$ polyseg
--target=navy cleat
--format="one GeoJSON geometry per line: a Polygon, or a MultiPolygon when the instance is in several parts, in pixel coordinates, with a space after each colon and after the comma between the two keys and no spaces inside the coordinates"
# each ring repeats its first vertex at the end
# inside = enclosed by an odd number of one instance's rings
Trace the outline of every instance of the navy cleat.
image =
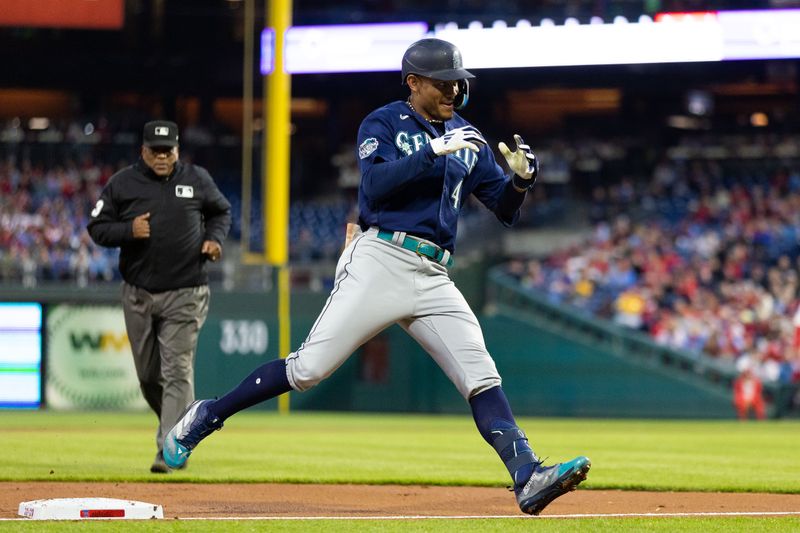
{"type": "Polygon", "coordinates": [[[543,468],[540,462],[534,466],[534,471],[526,483],[514,489],[519,507],[526,514],[539,515],[544,508],[557,498],[575,489],[586,478],[592,462],[585,456],[580,456],[570,461],[543,468]]]}
{"type": "Polygon", "coordinates": [[[222,428],[223,424],[216,415],[212,418],[208,410],[208,404],[213,400],[197,400],[190,404],[186,410],[166,436],[163,449],[164,460],[170,468],[179,469],[183,467],[194,449],[199,443],[203,439],[214,431],[222,428]]]}

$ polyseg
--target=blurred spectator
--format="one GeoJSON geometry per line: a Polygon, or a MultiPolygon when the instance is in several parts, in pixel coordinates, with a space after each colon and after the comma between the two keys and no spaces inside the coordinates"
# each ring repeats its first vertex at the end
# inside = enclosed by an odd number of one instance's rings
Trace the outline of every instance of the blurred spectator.
{"type": "Polygon", "coordinates": [[[752,366],[749,362],[748,364],[743,365],[740,373],[733,383],[733,400],[739,420],[745,420],[749,419],[751,411],[759,421],[766,419],[765,406],[765,402],[763,396],[763,386],[761,381],[753,372],[752,366]]]}

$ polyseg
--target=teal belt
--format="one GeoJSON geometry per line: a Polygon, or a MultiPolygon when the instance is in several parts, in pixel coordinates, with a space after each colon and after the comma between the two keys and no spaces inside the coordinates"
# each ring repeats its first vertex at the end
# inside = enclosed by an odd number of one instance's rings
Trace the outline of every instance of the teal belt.
{"type": "Polygon", "coordinates": [[[401,232],[395,232],[384,230],[379,230],[377,235],[381,239],[389,242],[428,258],[448,268],[452,266],[454,261],[450,253],[434,244],[409,235],[405,235],[401,232]]]}

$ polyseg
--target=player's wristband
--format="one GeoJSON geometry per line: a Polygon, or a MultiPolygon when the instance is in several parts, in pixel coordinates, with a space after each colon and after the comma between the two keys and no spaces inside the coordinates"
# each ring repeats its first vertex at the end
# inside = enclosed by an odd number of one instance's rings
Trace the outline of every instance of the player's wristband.
{"type": "Polygon", "coordinates": [[[531,178],[532,179],[525,179],[521,177],[515,173],[512,177],[512,184],[518,189],[527,191],[531,189],[535,183],[535,179],[531,178]]]}

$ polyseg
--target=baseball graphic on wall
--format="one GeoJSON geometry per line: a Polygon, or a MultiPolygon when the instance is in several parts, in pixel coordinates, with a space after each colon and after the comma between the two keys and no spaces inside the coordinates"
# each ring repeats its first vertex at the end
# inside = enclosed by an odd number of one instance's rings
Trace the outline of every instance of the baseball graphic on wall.
{"type": "Polygon", "coordinates": [[[58,305],[51,308],[48,313],[45,397],[48,407],[58,409],[138,409],[146,407],[139,386],[128,340],[121,308],[108,306],[58,305]]]}

